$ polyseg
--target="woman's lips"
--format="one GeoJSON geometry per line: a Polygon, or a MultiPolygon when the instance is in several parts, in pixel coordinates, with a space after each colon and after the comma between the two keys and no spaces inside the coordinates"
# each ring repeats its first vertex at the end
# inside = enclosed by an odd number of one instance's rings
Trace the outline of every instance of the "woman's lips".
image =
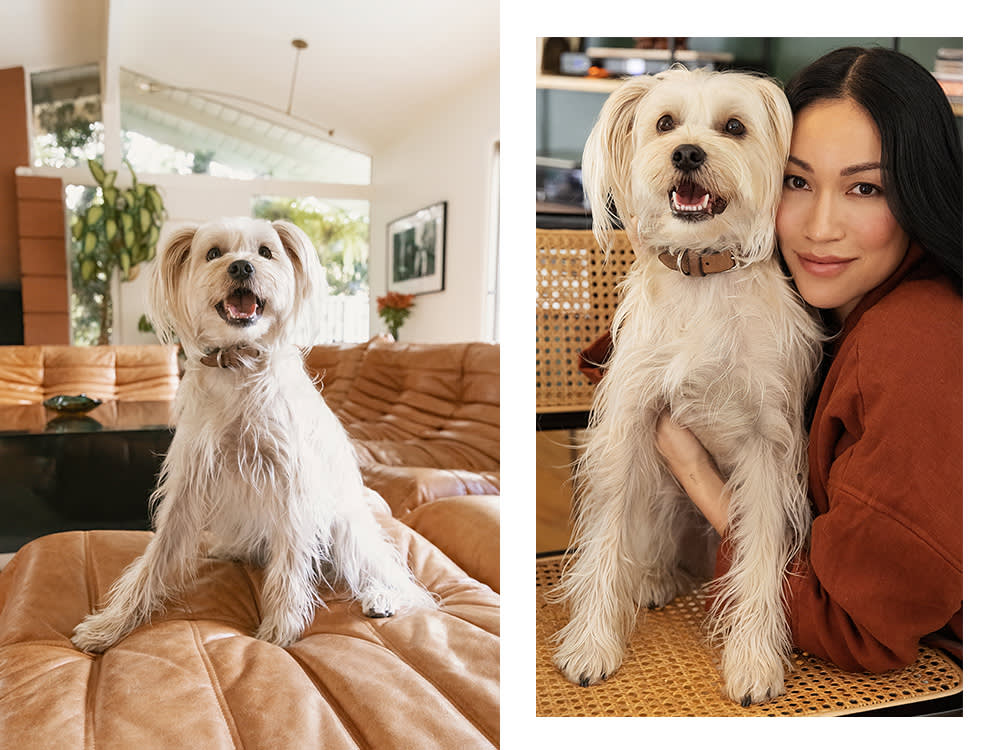
{"type": "Polygon", "coordinates": [[[846,259],[833,256],[817,256],[809,254],[796,253],[800,264],[805,271],[813,275],[826,278],[832,277],[840,274],[852,263],[854,259],[846,259]]]}

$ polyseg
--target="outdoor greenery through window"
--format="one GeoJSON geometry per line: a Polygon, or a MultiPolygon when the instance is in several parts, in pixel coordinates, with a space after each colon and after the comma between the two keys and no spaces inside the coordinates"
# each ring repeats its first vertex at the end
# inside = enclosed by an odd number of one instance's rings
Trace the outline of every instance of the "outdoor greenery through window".
{"type": "MultiPolygon", "coordinates": [[[[103,268],[89,280],[84,280],[81,270],[81,243],[70,236],[70,257],[69,268],[71,280],[70,309],[72,343],[78,345],[93,345],[108,343],[111,331],[111,308],[109,290],[109,278],[103,268]]],[[[65,191],[65,204],[70,215],[77,215],[85,208],[102,201],[101,187],[67,184],[65,191]]]]}
{"type": "Polygon", "coordinates": [[[254,179],[260,175],[250,169],[233,167],[216,160],[214,152],[206,150],[185,151],[138,132],[127,130],[122,130],[122,140],[124,157],[137,172],[156,174],[179,174],[184,175],[199,174],[236,179],[254,179]]]}
{"type": "Polygon", "coordinates": [[[367,201],[343,201],[325,200],[312,197],[296,198],[261,196],[255,201],[252,211],[254,217],[270,220],[285,219],[297,225],[308,235],[316,248],[325,271],[330,291],[321,325],[322,341],[361,342],[367,340],[369,331],[369,287],[368,268],[369,246],[369,205],[367,201]]]}
{"type": "Polygon", "coordinates": [[[103,153],[103,130],[99,72],[97,64],[75,68],[35,73],[31,75],[31,91],[34,140],[34,166],[69,167],[81,165],[103,153]]]}

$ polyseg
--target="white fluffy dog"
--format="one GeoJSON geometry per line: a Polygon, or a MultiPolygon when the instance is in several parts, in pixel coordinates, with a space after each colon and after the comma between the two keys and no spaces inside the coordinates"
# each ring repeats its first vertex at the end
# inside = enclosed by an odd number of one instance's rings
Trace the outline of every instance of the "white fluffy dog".
{"type": "Polygon", "coordinates": [[[657,76],[631,79],[610,96],[584,149],[584,181],[594,211],[594,232],[606,247],[613,219],[608,203],[612,199],[631,237],[636,259],[624,283],[612,330],[613,355],[597,391],[588,442],[579,464],[581,482],[574,539],[575,550],[558,592],[570,605],[570,621],[559,633],[555,662],[568,679],[586,687],[612,674],[620,666],[639,606],[664,606],[685,587],[679,552],[682,526],[690,521],[692,507],[657,452],[654,437],[658,416],[667,408],[675,421],[692,429],[727,478],[732,568],[716,585],[710,631],[723,643],[722,668],[725,693],[745,705],[781,694],[791,644],[783,606],[783,582],[788,560],[803,546],[811,520],[805,486],[804,402],[818,362],[820,330],[783,275],[775,249],[774,222],[790,140],[792,118],[784,95],[774,83],[754,75],[673,69],[657,76]]]}
{"type": "Polygon", "coordinates": [[[72,641],[82,650],[102,652],[148,619],[167,599],[180,593],[197,561],[201,531],[210,532],[213,556],[244,560],[264,568],[258,638],[284,647],[300,637],[321,601],[318,588],[325,583],[358,600],[366,617],[386,617],[405,606],[433,606],[429,594],[416,583],[372,514],[381,499],[365,490],[352,448],[341,424],[327,407],[305,371],[300,351],[290,340],[293,326],[309,318],[311,307],[327,289],[316,251],[304,233],[290,222],[230,219],[178,229],[170,238],[154,263],[149,290],[150,315],[162,339],[175,332],[187,356],[187,368],[177,395],[175,433],[153,495],[155,535],[145,551],[113,585],[105,607],[76,626],[72,641]]]}

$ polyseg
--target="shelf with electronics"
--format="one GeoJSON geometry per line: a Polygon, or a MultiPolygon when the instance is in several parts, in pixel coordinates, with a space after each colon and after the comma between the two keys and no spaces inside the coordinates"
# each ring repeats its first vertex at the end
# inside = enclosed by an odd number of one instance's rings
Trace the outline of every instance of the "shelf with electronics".
{"type": "MultiPolygon", "coordinates": [[[[612,92],[632,75],[654,74],[675,64],[710,69],[734,67],[736,56],[729,52],[697,50],[684,48],[685,39],[666,37],[650,43],[659,43],[659,47],[588,47],[583,51],[545,49],[544,45],[550,44],[551,39],[540,40],[544,47],[540,50],[536,89],[608,94],[612,92]]],[[[963,117],[963,50],[959,48],[938,48],[932,72],[947,95],[954,114],[958,117],[963,117]]],[[[769,72],[771,51],[769,39],[762,39],[763,49],[760,61],[750,62],[740,61],[739,67],[769,72]]]]}
{"type": "MultiPolygon", "coordinates": [[[[659,73],[677,63],[687,67],[715,69],[731,65],[735,59],[732,53],[691,50],[684,48],[684,39],[660,38],[655,41],[650,38],[649,43],[660,45],[655,47],[587,47],[584,51],[559,50],[558,59],[553,49],[543,50],[539,60],[539,70],[536,80],[536,89],[543,89],[598,93],[611,93],[629,76],[659,73]]],[[[553,40],[545,40],[548,45],[553,40]]]]}

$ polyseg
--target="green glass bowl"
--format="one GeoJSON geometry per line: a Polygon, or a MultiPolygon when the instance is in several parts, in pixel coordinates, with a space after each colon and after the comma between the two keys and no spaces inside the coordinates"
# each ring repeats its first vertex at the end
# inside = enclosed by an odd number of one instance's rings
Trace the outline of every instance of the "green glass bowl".
{"type": "Polygon", "coordinates": [[[73,396],[69,395],[56,395],[44,401],[43,405],[48,409],[62,413],[75,414],[80,414],[88,412],[98,406],[103,402],[99,399],[93,399],[83,394],[73,396]]]}

